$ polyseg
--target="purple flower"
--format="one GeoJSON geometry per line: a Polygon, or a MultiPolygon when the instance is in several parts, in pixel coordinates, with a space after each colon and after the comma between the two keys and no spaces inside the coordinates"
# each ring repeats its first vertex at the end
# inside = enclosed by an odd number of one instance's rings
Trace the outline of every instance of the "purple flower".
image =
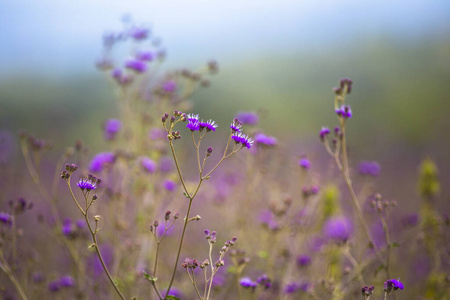
{"type": "Polygon", "coordinates": [[[311,165],[310,161],[308,159],[304,158],[303,158],[299,160],[298,163],[300,167],[306,170],[309,170],[311,165]]]}
{"type": "Polygon", "coordinates": [[[298,266],[302,266],[302,267],[310,265],[312,261],[310,256],[305,254],[298,256],[296,261],[298,266]]]}
{"type": "Polygon", "coordinates": [[[89,179],[83,178],[81,178],[77,184],[77,185],[81,190],[85,190],[89,191],[91,190],[95,190],[97,186],[97,182],[95,180],[95,182],[89,179]]]}
{"type": "Polygon", "coordinates": [[[351,109],[349,105],[342,105],[341,108],[335,110],[336,114],[339,116],[344,118],[345,119],[351,118],[352,117],[352,113],[351,109]]]}
{"type": "Polygon", "coordinates": [[[403,215],[402,222],[404,226],[414,226],[418,224],[419,220],[419,215],[416,213],[411,213],[404,216],[403,215]]]}
{"type": "Polygon", "coordinates": [[[37,283],[42,283],[44,280],[45,279],[43,273],[39,271],[32,273],[32,279],[34,283],[39,284],[37,283]]]}
{"type": "Polygon", "coordinates": [[[170,93],[175,91],[177,87],[177,85],[175,81],[169,80],[167,81],[165,81],[162,86],[163,90],[170,93]]]}
{"type": "Polygon", "coordinates": [[[374,177],[378,176],[381,170],[381,168],[379,164],[377,162],[373,161],[362,161],[359,165],[359,172],[361,175],[365,175],[374,176],[374,177]]]}
{"type": "Polygon", "coordinates": [[[284,293],[288,294],[292,294],[295,293],[300,290],[301,287],[299,283],[295,282],[290,282],[292,283],[289,283],[285,286],[284,293]]]}
{"type": "Polygon", "coordinates": [[[175,190],[177,186],[175,182],[171,180],[167,179],[163,182],[163,186],[166,190],[170,191],[174,191],[175,190]]]}
{"type": "Polygon", "coordinates": [[[48,284],[48,290],[52,292],[56,292],[60,290],[59,281],[53,281],[48,284]]]}
{"type": "Polygon", "coordinates": [[[168,296],[173,296],[179,298],[180,300],[183,296],[182,292],[178,289],[173,287],[171,287],[171,289],[169,293],[168,292],[168,296]]]}
{"type": "Polygon", "coordinates": [[[248,277],[243,277],[240,281],[240,285],[244,287],[245,288],[256,288],[257,284],[257,283],[253,281],[248,277]]]}
{"type": "Polygon", "coordinates": [[[243,124],[238,118],[234,118],[230,126],[232,133],[240,132],[240,128],[241,128],[243,124]]]}
{"type": "Polygon", "coordinates": [[[272,230],[276,230],[279,229],[278,224],[275,219],[272,212],[269,210],[264,210],[260,212],[259,216],[259,220],[262,224],[267,226],[268,228],[272,230]]]}
{"type": "Polygon", "coordinates": [[[67,287],[71,287],[75,286],[75,282],[74,278],[68,275],[61,277],[59,281],[59,285],[64,288],[67,287]]]}
{"type": "Polygon", "coordinates": [[[388,293],[391,293],[397,290],[398,289],[403,290],[404,288],[403,283],[398,280],[394,279],[388,279],[384,284],[384,291],[388,293]]]}
{"type": "Polygon", "coordinates": [[[203,121],[199,123],[199,129],[202,130],[205,128],[206,128],[207,132],[211,131],[215,131],[215,129],[219,126],[211,119],[206,122],[203,121]]]}
{"type": "Polygon", "coordinates": [[[157,167],[155,162],[151,159],[147,157],[144,156],[140,159],[142,167],[148,172],[152,174],[155,172],[157,167]]]}
{"type": "Polygon", "coordinates": [[[239,112],[236,116],[242,123],[250,125],[256,125],[259,121],[259,115],[254,112],[239,112]]]}
{"type": "Polygon", "coordinates": [[[63,223],[63,225],[61,229],[61,231],[65,236],[69,237],[73,236],[74,232],[74,228],[75,229],[70,218],[66,218],[63,223]]]}
{"type": "Polygon", "coordinates": [[[151,31],[147,28],[141,27],[134,27],[130,29],[129,35],[134,39],[138,41],[144,40],[145,39],[149,36],[150,32],[151,31]]]}
{"type": "Polygon", "coordinates": [[[352,224],[348,218],[342,217],[330,217],[324,225],[323,232],[327,240],[331,240],[337,242],[345,242],[349,239],[353,232],[353,228],[352,224]]]}
{"type": "Polygon", "coordinates": [[[322,127],[320,131],[320,137],[322,141],[324,141],[326,137],[327,137],[330,132],[329,128],[323,127],[322,127]]]}
{"type": "Polygon", "coordinates": [[[79,219],[77,220],[76,220],[75,224],[77,228],[82,229],[86,228],[85,227],[85,221],[83,219],[79,219]]]}
{"type": "Polygon", "coordinates": [[[121,130],[122,124],[120,120],[116,119],[110,119],[106,121],[104,125],[104,136],[105,140],[112,140],[116,137],[117,133],[121,130]]]}
{"type": "Polygon", "coordinates": [[[198,131],[200,128],[199,116],[198,114],[196,115],[192,114],[188,114],[187,116],[188,124],[185,126],[192,131],[198,131]]]}
{"type": "Polygon", "coordinates": [[[261,133],[257,134],[256,134],[254,138],[256,143],[259,145],[266,146],[274,146],[277,144],[277,140],[275,137],[267,136],[261,133]]]}
{"type": "Polygon", "coordinates": [[[125,68],[129,69],[136,72],[137,73],[143,73],[147,70],[147,66],[144,61],[133,59],[129,60],[128,59],[125,63],[125,68]]]}
{"type": "Polygon", "coordinates": [[[154,57],[154,54],[152,52],[148,51],[140,51],[136,54],[136,58],[139,60],[144,61],[153,61],[154,57]]]}
{"type": "Polygon", "coordinates": [[[115,155],[113,153],[109,152],[101,152],[103,153],[99,153],[95,156],[93,158],[90,163],[90,167],[89,168],[91,172],[101,172],[103,169],[107,164],[111,164],[113,163],[115,159],[115,155]]]}
{"type": "Polygon", "coordinates": [[[237,144],[241,143],[241,144],[249,149],[250,149],[253,144],[253,139],[252,139],[246,135],[240,132],[235,132],[232,136],[232,138],[235,142],[237,144]]]}
{"type": "Polygon", "coordinates": [[[272,284],[272,282],[270,278],[266,275],[263,275],[257,278],[257,283],[264,287],[266,289],[270,288],[272,284]]]}
{"type": "Polygon", "coordinates": [[[114,79],[119,80],[119,79],[123,77],[122,76],[123,72],[122,69],[118,68],[116,68],[111,71],[111,75],[114,79]]]}
{"type": "Polygon", "coordinates": [[[166,173],[172,171],[174,166],[173,161],[171,158],[167,157],[163,157],[160,159],[159,166],[159,170],[166,173]]]}
{"type": "Polygon", "coordinates": [[[0,223],[5,224],[11,226],[13,223],[13,217],[10,215],[6,213],[2,212],[0,212],[0,223]]]}

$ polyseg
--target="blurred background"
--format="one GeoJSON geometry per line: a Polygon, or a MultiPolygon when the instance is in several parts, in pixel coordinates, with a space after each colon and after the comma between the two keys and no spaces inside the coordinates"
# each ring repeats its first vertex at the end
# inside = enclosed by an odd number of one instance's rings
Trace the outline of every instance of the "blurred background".
{"type": "MultiPolygon", "coordinates": [[[[193,97],[194,110],[215,119],[219,124],[226,124],[239,111],[263,111],[261,125],[267,134],[276,136],[281,143],[294,145],[296,154],[307,152],[309,145],[318,145],[318,132],[321,126],[335,126],[337,122],[334,113],[332,87],[337,85],[340,78],[346,76],[354,81],[353,90],[347,101],[352,107],[354,114],[348,128],[350,153],[354,167],[360,160],[378,160],[382,166],[386,185],[384,193],[393,197],[414,197],[418,165],[427,155],[437,162],[442,174],[449,174],[450,126],[448,119],[450,95],[450,2],[446,0],[436,1],[302,1],[298,0],[260,1],[201,0],[197,1],[80,1],[74,2],[50,0],[44,1],[2,1],[0,8],[0,122],[3,161],[21,159],[18,149],[17,130],[27,129],[39,137],[53,140],[57,152],[81,137],[95,152],[105,150],[101,125],[105,119],[118,116],[111,92],[103,75],[94,65],[101,55],[102,37],[105,32],[121,30],[123,18],[151,27],[153,36],[161,37],[167,56],[164,68],[180,67],[197,68],[212,58],[219,62],[220,70],[209,88],[203,89],[193,97]]],[[[449,195],[447,187],[443,185],[442,195],[449,195]]]]}

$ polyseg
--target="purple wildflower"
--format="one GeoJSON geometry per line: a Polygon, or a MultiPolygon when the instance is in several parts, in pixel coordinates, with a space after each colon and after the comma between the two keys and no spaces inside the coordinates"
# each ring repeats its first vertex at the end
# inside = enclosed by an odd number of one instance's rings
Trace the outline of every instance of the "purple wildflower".
{"type": "Polygon", "coordinates": [[[388,279],[384,284],[384,291],[388,293],[389,294],[397,290],[398,289],[403,290],[404,288],[403,283],[398,280],[394,279],[388,279]]]}
{"type": "Polygon", "coordinates": [[[192,131],[198,131],[200,128],[199,116],[198,114],[196,115],[192,114],[188,114],[187,116],[188,124],[185,126],[192,131]]]}
{"type": "Polygon", "coordinates": [[[369,286],[363,285],[365,286],[361,287],[361,291],[363,296],[369,296],[373,293],[374,287],[373,285],[369,286]]]}
{"type": "Polygon", "coordinates": [[[263,275],[257,278],[257,283],[264,287],[266,289],[270,288],[272,284],[272,282],[270,278],[266,275],[263,275]]]}
{"type": "Polygon", "coordinates": [[[11,226],[13,223],[13,217],[10,215],[6,213],[2,212],[0,212],[0,223],[5,224],[11,226]]]}
{"type": "Polygon", "coordinates": [[[116,68],[111,71],[111,75],[114,79],[119,80],[121,78],[122,78],[123,73],[122,69],[118,68],[116,68]]]}
{"type": "Polygon", "coordinates": [[[91,190],[95,190],[97,186],[97,182],[89,179],[84,178],[80,178],[80,179],[77,184],[77,185],[81,190],[85,190],[89,191],[91,190]]]}
{"type": "Polygon", "coordinates": [[[241,128],[243,124],[238,118],[234,118],[230,126],[232,133],[240,132],[240,128],[241,128]]]}
{"type": "Polygon", "coordinates": [[[32,281],[36,284],[42,283],[45,279],[43,273],[39,271],[37,271],[32,274],[32,281]]]}
{"type": "Polygon", "coordinates": [[[304,158],[303,158],[298,161],[299,166],[305,170],[309,170],[311,165],[310,161],[308,159],[304,158]]]}
{"type": "Polygon", "coordinates": [[[308,255],[304,254],[299,256],[298,256],[296,261],[298,266],[305,267],[310,265],[312,261],[311,257],[308,255]]]}
{"type": "Polygon", "coordinates": [[[147,157],[143,156],[140,160],[141,164],[145,171],[146,171],[152,174],[155,172],[157,167],[155,162],[151,159],[147,157]]]}
{"type": "Polygon", "coordinates": [[[176,82],[172,80],[168,80],[163,83],[162,87],[165,92],[169,92],[170,93],[175,91],[177,87],[177,86],[176,82]]]}
{"type": "Polygon", "coordinates": [[[240,132],[237,132],[232,135],[232,138],[235,142],[237,144],[241,143],[241,144],[249,149],[250,149],[253,143],[253,141],[251,138],[244,134],[240,132]]]}
{"type": "Polygon", "coordinates": [[[74,278],[68,275],[67,275],[60,278],[59,283],[60,287],[66,288],[67,287],[71,287],[75,286],[75,282],[74,278]]]}
{"type": "Polygon", "coordinates": [[[76,220],[75,224],[78,229],[84,229],[85,227],[85,221],[83,219],[80,219],[76,220]]]}
{"type": "Polygon", "coordinates": [[[137,73],[143,73],[147,70],[147,66],[143,61],[134,59],[130,59],[125,62],[125,68],[129,69],[136,72],[137,73]]]}
{"type": "Polygon", "coordinates": [[[176,188],[176,183],[174,181],[167,179],[163,182],[163,186],[166,190],[170,191],[174,191],[176,188]]]}
{"type": "Polygon", "coordinates": [[[116,137],[117,133],[121,130],[122,124],[120,120],[116,119],[110,119],[106,121],[104,125],[104,136],[105,140],[112,140],[116,137]]]}
{"type": "Polygon", "coordinates": [[[253,112],[239,112],[236,116],[242,123],[250,125],[256,125],[259,121],[259,117],[257,113],[253,112]]]}
{"type": "Polygon", "coordinates": [[[411,213],[402,217],[402,224],[405,226],[414,226],[418,224],[419,220],[419,215],[416,213],[411,213]]]}
{"type": "Polygon", "coordinates": [[[240,281],[240,285],[244,287],[245,288],[256,288],[257,284],[257,283],[253,281],[248,277],[243,277],[240,281]]]}
{"type": "Polygon", "coordinates": [[[290,282],[292,283],[289,283],[285,286],[284,293],[288,294],[292,294],[295,293],[300,290],[301,287],[299,283],[295,282],[290,282]]]}
{"type": "Polygon", "coordinates": [[[147,62],[153,61],[154,57],[154,54],[152,52],[148,51],[140,51],[136,54],[136,58],[141,61],[149,61],[147,62]]]}
{"type": "Polygon", "coordinates": [[[206,128],[207,132],[211,131],[215,131],[215,129],[219,126],[211,119],[206,122],[203,121],[199,123],[199,129],[201,130],[205,128],[206,128]]]}
{"type": "Polygon", "coordinates": [[[169,293],[168,292],[168,296],[173,296],[178,298],[181,299],[183,298],[183,294],[182,293],[179,289],[172,287],[169,293]]]}
{"type": "Polygon", "coordinates": [[[102,152],[93,157],[93,158],[90,163],[90,167],[89,168],[91,172],[101,172],[106,165],[111,164],[113,163],[115,159],[115,155],[113,153],[109,152],[102,152]]]}
{"type": "Polygon", "coordinates": [[[129,35],[134,39],[138,41],[144,40],[145,39],[149,36],[150,32],[151,31],[147,28],[141,27],[134,27],[130,29],[129,35]]]}
{"type": "Polygon", "coordinates": [[[324,141],[326,137],[327,137],[330,132],[329,128],[325,127],[322,127],[320,131],[320,137],[322,141],[324,141]]]}
{"type": "Polygon", "coordinates": [[[266,146],[271,147],[269,146],[274,146],[277,144],[277,140],[276,138],[271,136],[267,136],[261,133],[257,134],[256,134],[254,138],[255,139],[255,143],[259,145],[266,146]]]}
{"type": "Polygon", "coordinates": [[[352,224],[348,218],[342,217],[332,217],[327,220],[324,226],[323,231],[324,234],[327,239],[337,242],[345,242],[349,239],[353,232],[353,228],[352,224]]]}
{"type": "Polygon", "coordinates": [[[66,218],[63,223],[63,225],[61,229],[61,233],[62,232],[64,236],[68,237],[72,237],[74,234],[75,229],[72,223],[71,219],[67,218],[66,218]]]}
{"type": "Polygon", "coordinates": [[[374,177],[378,176],[381,170],[381,168],[379,164],[377,162],[373,161],[362,161],[359,165],[359,172],[361,175],[365,175],[374,176],[374,177]]]}
{"type": "Polygon", "coordinates": [[[344,118],[345,119],[351,118],[352,117],[352,113],[351,109],[349,105],[342,105],[341,108],[335,110],[336,114],[339,116],[344,118]]]}
{"type": "Polygon", "coordinates": [[[52,292],[56,292],[60,290],[59,281],[53,281],[48,284],[48,290],[52,292]]]}

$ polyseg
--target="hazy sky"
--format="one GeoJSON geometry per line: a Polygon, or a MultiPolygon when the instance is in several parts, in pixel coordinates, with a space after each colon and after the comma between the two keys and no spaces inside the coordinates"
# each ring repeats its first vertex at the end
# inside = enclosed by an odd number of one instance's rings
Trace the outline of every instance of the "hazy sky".
{"type": "Polygon", "coordinates": [[[202,62],[211,58],[222,60],[241,59],[247,55],[281,55],[294,49],[318,49],[367,36],[379,37],[388,34],[405,38],[421,38],[429,34],[437,35],[450,32],[450,1],[421,1],[415,0],[401,1],[317,0],[313,1],[287,0],[267,1],[245,0],[238,1],[226,0],[162,0],[158,1],[88,0],[73,1],[57,0],[38,1],[34,0],[7,0],[0,3],[0,75],[5,76],[27,70],[56,74],[65,72],[93,70],[93,63],[100,53],[101,37],[106,30],[119,30],[122,26],[120,19],[125,14],[129,14],[137,24],[149,24],[154,33],[162,38],[172,62],[187,60],[202,62]]]}

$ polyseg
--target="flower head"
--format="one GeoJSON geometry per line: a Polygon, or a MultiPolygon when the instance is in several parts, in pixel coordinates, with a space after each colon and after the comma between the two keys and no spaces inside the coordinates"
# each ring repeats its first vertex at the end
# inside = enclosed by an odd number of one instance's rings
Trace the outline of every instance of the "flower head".
{"type": "Polygon", "coordinates": [[[60,288],[61,287],[71,287],[75,286],[75,282],[74,278],[68,275],[64,276],[62,276],[59,281],[60,288]]]}
{"type": "Polygon", "coordinates": [[[312,261],[310,256],[305,254],[298,256],[296,261],[298,266],[305,267],[310,265],[312,261]]]}
{"type": "Polygon", "coordinates": [[[215,129],[219,126],[211,119],[206,122],[203,121],[199,122],[199,129],[201,130],[205,128],[206,128],[207,132],[211,131],[215,131],[215,129]]]}
{"type": "Polygon", "coordinates": [[[111,140],[115,138],[117,134],[121,129],[122,125],[121,121],[117,119],[110,119],[106,121],[104,125],[104,138],[107,140],[111,140]]]}
{"type": "Polygon", "coordinates": [[[330,132],[329,128],[325,127],[322,127],[320,131],[320,137],[322,141],[324,141],[326,137],[327,137],[330,132]]]}
{"type": "Polygon", "coordinates": [[[266,275],[263,275],[257,278],[257,283],[264,287],[266,289],[270,288],[272,284],[272,282],[270,278],[266,275]]]}
{"type": "Polygon", "coordinates": [[[107,164],[111,164],[113,163],[115,159],[115,155],[113,153],[109,152],[101,152],[103,153],[99,153],[95,156],[93,158],[90,163],[90,167],[89,168],[91,172],[101,172],[103,169],[107,164]]]}
{"type": "Polygon", "coordinates": [[[147,68],[147,65],[143,61],[135,59],[130,59],[125,62],[125,68],[129,69],[137,73],[142,73],[146,72],[147,68]]]}
{"type": "Polygon", "coordinates": [[[244,277],[240,280],[239,284],[245,288],[256,288],[257,284],[257,283],[253,281],[248,277],[244,277]]]}
{"type": "Polygon", "coordinates": [[[391,293],[397,290],[398,289],[403,290],[404,288],[403,283],[398,280],[394,279],[388,279],[384,284],[384,291],[388,293],[391,293]]]}
{"type": "Polygon", "coordinates": [[[196,131],[200,130],[200,124],[199,117],[198,113],[197,115],[191,114],[189,114],[185,117],[187,117],[188,124],[185,126],[192,131],[196,131]]]}
{"type": "Polygon", "coordinates": [[[155,162],[151,159],[145,156],[144,156],[140,158],[141,164],[141,165],[145,171],[146,171],[152,174],[153,173],[155,172],[157,167],[155,162]]]}
{"type": "Polygon", "coordinates": [[[253,139],[252,139],[246,135],[240,132],[235,132],[232,136],[232,138],[235,142],[237,144],[241,144],[249,149],[250,149],[253,144],[253,139]]]}
{"type": "Polygon", "coordinates": [[[13,223],[13,217],[10,215],[6,213],[2,212],[0,212],[0,223],[11,226],[13,223]]]}
{"type": "Polygon", "coordinates": [[[250,125],[256,125],[259,121],[259,117],[257,113],[253,112],[241,112],[236,115],[236,116],[242,123],[250,125]]]}
{"type": "Polygon", "coordinates": [[[164,91],[170,93],[175,91],[177,87],[177,86],[176,82],[172,80],[168,80],[163,83],[162,87],[164,91]]]}
{"type": "Polygon", "coordinates": [[[345,119],[351,118],[352,117],[352,113],[351,109],[349,105],[342,105],[341,108],[335,110],[336,114],[339,116],[344,118],[345,119]]]}
{"type": "Polygon", "coordinates": [[[338,242],[346,242],[351,236],[353,232],[353,228],[352,224],[348,218],[342,217],[332,217],[327,220],[324,226],[323,232],[326,238],[333,241],[338,242]]]}
{"type": "Polygon", "coordinates": [[[149,61],[149,62],[153,60],[154,58],[154,53],[153,53],[149,51],[140,51],[136,54],[136,58],[139,60],[144,61],[149,61]]]}
{"type": "Polygon", "coordinates": [[[177,187],[175,182],[169,179],[166,179],[163,183],[164,188],[169,191],[174,191],[176,188],[177,187]]]}
{"type": "Polygon", "coordinates": [[[77,184],[77,185],[81,190],[85,190],[89,191],[91,190],[95,190],[97,186],[97,181],[95,180],[84,178],[80,178],[80,179],[77,184]]]}
{"type": "Polygon", "coordinates": [[[305,170],[309,170],[311,165],[310,161],[308,159],[304,158],[303,158],[299,160],[298,163],[301,168],[305,170]]]}
{"type": "Polygon", "coordinates": [[[232,133],[240,132],[240,128],[241,128],[243,124],[238,118],[234,118],[230,126],[232,133]]]}
{"type": "Polygon", "coordinates": [[[271,136],[267,136],[261,133],[257,134],[256,134],[254,138],[257,145],[265,146],[269,147],[274,146],[277,144],[277,140],[276,138],[271,136]]]}
{"type": "Polygon", "coordinates": [[[150,32],[151,31],[147,28],[143,27],[134,27],[130,29],[129,35],[134,39],[138,41],[144,40],[145,39],[149,36],[150,32]]]}
{"type": "Polygon", "coordinates": [[[373,161],[374,162],[368,161],[362,161],[359,165],[359,172],[361,175],[365,175],[374,176],[374,177],[378,176],[381,171],[381,167],[377,162],[373,161]]]}

